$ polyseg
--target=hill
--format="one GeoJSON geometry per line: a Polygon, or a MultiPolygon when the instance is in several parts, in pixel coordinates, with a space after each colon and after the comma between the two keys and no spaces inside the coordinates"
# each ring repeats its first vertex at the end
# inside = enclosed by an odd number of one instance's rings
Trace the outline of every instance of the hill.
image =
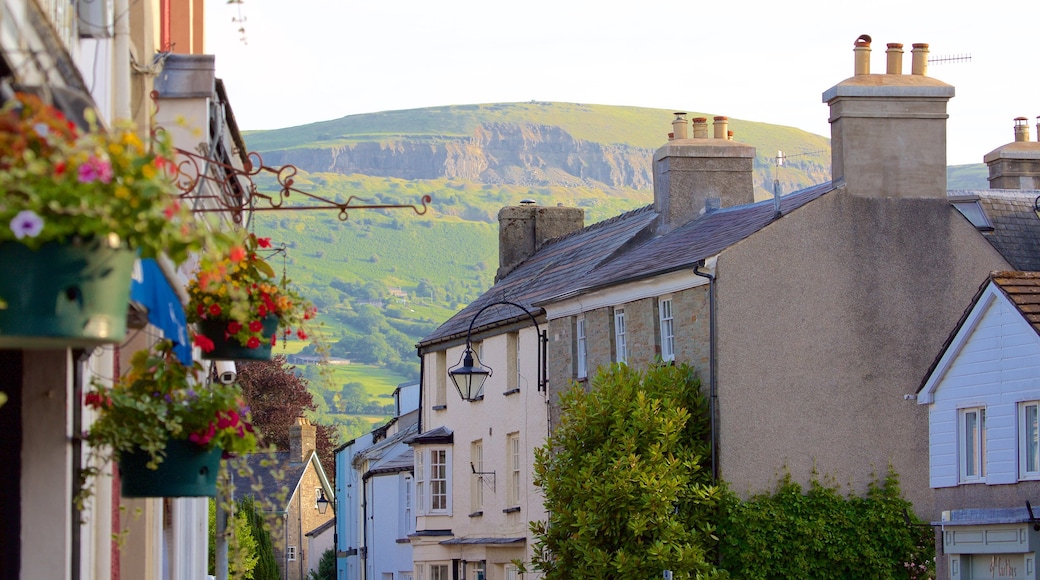
{"type": "MultiPolygon", "coordinates": [[[[652,202],[652,155],[666,140],[674,114],[671,110],[560,103],[535,102],[457,106],[355,115],[311,125],[246,134],[246,141],[268,166],[296,165],[295,188],[342,202],[354,195],[373,204],[419,204],[425,194],[433,200],[424,216],[406,209],[354,211],[342,222],[333,211],[297,212],[258,212],[252,228],[288,248],[283,265],[289,277],[318,305],[330,354],[373,369],[383,368],[389,380],[418,379],[417,341],[491,285],[497,265],[497,215],[499,208],[531,198],[541,205],[562,204],[584,208],[587,225],[652,202]]],[[[794,128],[730,119],[736,140],[758,147],[754,178],[759,198],[771,197],[775,178],[786,193],[829,179],[829,140],[794,128]],[[788,159],[778,173],[774,162],[777,150],[784,151],[788,159]]],[[[358,410],[385,408],[385,387],[368,390],[369,401],[351,401],[333,392],[318,392],[323,414],[351,428],[343,436],[356,436],[358,410]]],[[[335,380],[328,388],[357,394],[356,384],[347,390],[335,380]]],[[[261,190],[273,191],[274,182],[259,180],[261,190]]],[[[688,113],[687,118],[711,115],[688,113]]]]}

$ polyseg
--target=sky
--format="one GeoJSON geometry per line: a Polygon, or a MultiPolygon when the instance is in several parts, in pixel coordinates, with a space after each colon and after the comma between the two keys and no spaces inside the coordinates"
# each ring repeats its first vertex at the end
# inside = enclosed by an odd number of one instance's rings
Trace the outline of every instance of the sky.
{"type": "MultiPolygon", "coordinates": [[[[796,127],[829,138],[828,110],[821,93],[853,74],[853,42],[862,33],[873,37],[872,72],[884,73],[886,42],[904,44],[904,72],[910,73],[911,43],[929,43],[932,57],[971,55],[970,62],[931,63],[928,74],[957,88],[948,108],[948,165],[980,163],[986,153],[1013,140],[1014,117],[1027,116],[1034,141],[1040,108],[1040,0],[1002,0],[998,2],[939,2],[932,0],[827,0],[687,2],[667,0],[616,1],[546,0],[366,0],[245,0],[240,4],[206,0],[205,52],[216,55],[217,76],[223,79],[240,129],[253,130],[291,127],[365,113],[436,106],[503,102],[548,101],[645,107],[695,112],[796,127]]],[[[662,145],[670,128],[671,116],[661,119],[662,145]]]]}

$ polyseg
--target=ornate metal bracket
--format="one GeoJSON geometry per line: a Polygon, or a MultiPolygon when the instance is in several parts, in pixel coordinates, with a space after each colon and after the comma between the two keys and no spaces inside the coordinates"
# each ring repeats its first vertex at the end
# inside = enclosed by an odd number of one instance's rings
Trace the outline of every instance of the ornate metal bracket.
{"type": "MultiPolygon", "coordinates": [[[[231,153],[223,148],[210,151],[194,152],[174,147],[173,165],[176,169],[175,180],[181,199],[190,202],[194,212],[228,212],[236,223],[241,223],[243,212],[269,211],[338,210],[338,220],[347,221],[350,210],[365,209],[397,209],[410,208],[418,215],[424,215],[433,199],[428,194],[421,197],[421,207],[414,204],[376,204],[354,195],[342,202],[298,189],[294,181],[298,170],[293,164],[276,167],[266,166],[258,152],[247,153],[240,168],[232,164],[231,153]],[[278,191],[269,194],[260,191],[253,178],[259,175],[271,175],[277,183],[278,191]],[[308,203],[289,205],[291,194],[297,194],[296,199],[308,203]]],[[[154,103],[153,120],[159,108],[159,94],[152,90],[151,96],[154,103]]],[[[153,124],[153,136],[165,130],[153,124]]]]}

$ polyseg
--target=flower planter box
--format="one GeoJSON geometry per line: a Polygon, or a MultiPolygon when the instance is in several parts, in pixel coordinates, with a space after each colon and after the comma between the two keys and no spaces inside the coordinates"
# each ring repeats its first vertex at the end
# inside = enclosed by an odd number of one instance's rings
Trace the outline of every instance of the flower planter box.
{"type": "Polygon", "coordinates": [[[122,496],[127,498],[144,497],[216,497],[216,482],[222,452],[220,448],[206,450],[192,442],[184,440],[170,440],[166,448],[166,457],[156,470],[147,468],[150,457],[147,452],[141,451],[121,455],[118,462],[120,471],[122,496]]]}
{"type": "Polygon", "coordinates": [[[200,334],[210,339],[213,343],[214,348],[208,352],[203,352],[201,358],[208,360],[271,360],[272,340],[278,330],[279,318],[270,314],[262,319],[263,327],[262,331],[263,339],[259,341],[259,345],[254,348],[243,345],[233,337],[226,337],[227,320],[221,319],[202,320],[197,323],[200,334]]]}
{"type": "Polygon", "coordinates": [[[18,242],[0,242],[0,298],[7,302],[7,308],[0,310],[0,348],[52,348],[89,347],[122,341],[125,336],[131,276],[135,254],[130,249],[109,247],[98,240],[88,242],[63,244],[48,242],[35,251],[18,242]]]}

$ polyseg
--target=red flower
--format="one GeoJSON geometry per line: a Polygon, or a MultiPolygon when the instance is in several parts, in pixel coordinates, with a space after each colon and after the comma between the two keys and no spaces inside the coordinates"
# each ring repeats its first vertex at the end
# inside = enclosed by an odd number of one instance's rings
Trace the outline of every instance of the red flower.
{"type": "Polygon", "coordinates": [[[264,248],[271,248],[271,238],[257,238],[257,242],[259,247],[264,248]]]}
{"type": "Polygon", "coordinates": [[[306,340],[307,336],[303,329],[298,329],[296,333],[298,338],[301,340],[306,340]]]}
{"type": "Polygon", "coordinates": [[[205,307],[202,303],[197,306],[197,313],[200,317],[204,316],[205,312],[205,307]]]}
{"type": "Polygon", "coordinates": [[[271,339],[271,345],[274,346],[276,345],[277,339],[277,334],[272,334],[271,339]]]}
{"type": "Polygon", "coordinates": [[[249,348],[257,348],[260,346],[260,342],[258,338],[254,336],[249,338],[247,344],[245,345],[249,348]]]}
{"type": "Polygon", "coordinates": [[[229,259],[233,262],[237,263],[244,259],[246,255],[244,248],[237,246],[232,248],[229,254],[229,259]]]}
{"type": "Polygon", "coordinates": [[[210,315],[214,316],[218,316],[221,314],[222,310],[219,304],[214,303],[209,306],[208,311],[210,315]]]}
{"type": "Polygon", "coordinates": [[[89,392],[84,399],[84,403],[88,406],[96,409],[99,408],[111,406],[111,399],[106,397],[104,398],[97,392],[89,392]]]}
{"type": "Polygon", "coordinates": [[[267,307],[262,304],[258,306],[257,310],[258,316],[263,317],[267,316],[267,307]]]}
{"type": "Polygon", "coordinates": [[[195,335],[193,338],[193,343],[197,346],[201,348],[205,352],[211,352],[214,350],[215,346],[214,342],[209,338],[203,335],[195,335]]]}
{"type": "Polygon", "coordinates": [[[239,421],[239,416],[234,410],[224,412],[217,411],[217,428],[224,429],[238,425],[239,421]]]}
{"type": "Polygon", "coordinates": [[[262,322],[258,320],[254,320],[249,323],[249,330],[254,333],[262,331],[263,326],[262,322]]]}
{"type": "Polygon", "coordinates": [[[242,327],[241,323],[234,321],[230,321],[227,326],[227,332],[232,335],[236,334],[240,331],[242,327]]]}
{"type": "Polygon", "coordinates": [[[189,435],[189,440],[198,445],[203,446],[209,443],[213,438],[215,434],[215,425],[211,422],[208,427],[208,430],[203,433],[193,433],[189,435]]]}
{"type": "Polygon", "coordinates": [[[67,166],[65,161],[58,161],[54,167],[54,171],[56,176],[62,176],[66,170],[67,166]]]}

